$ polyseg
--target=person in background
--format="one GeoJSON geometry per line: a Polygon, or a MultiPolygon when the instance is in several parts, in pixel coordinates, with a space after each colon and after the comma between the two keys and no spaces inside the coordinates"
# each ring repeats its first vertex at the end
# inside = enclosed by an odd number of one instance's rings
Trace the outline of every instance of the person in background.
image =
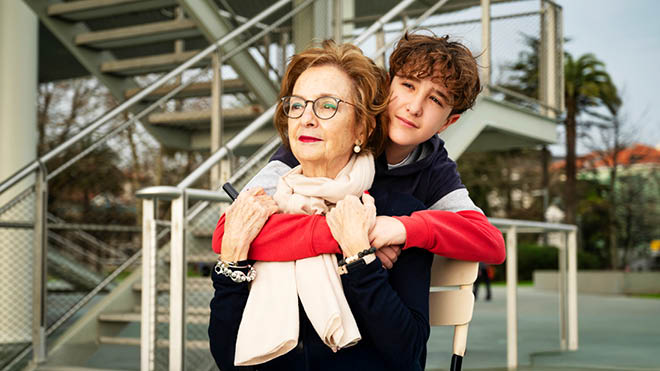
{"type": "Polygon", "coordinates": [[[473,292],[476,300],[478,299],[478,295],[479,287],[482,282],[486,284],[486,301],[490,301],[492,298],[491,287],[492,271],[493,267],[486,264],[480,261],[479,266],[478,275],[476,280],[473,286],[473,292]]]}

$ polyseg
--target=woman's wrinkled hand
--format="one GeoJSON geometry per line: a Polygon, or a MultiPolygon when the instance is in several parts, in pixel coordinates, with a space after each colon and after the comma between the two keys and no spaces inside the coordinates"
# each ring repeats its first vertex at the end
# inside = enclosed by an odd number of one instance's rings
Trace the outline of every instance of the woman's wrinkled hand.
{"type": "Polygon", "coordinates": [[[362,251],[370,248],[369,237],[369,233],[375,222],[376,218],[376,209],[373,197],[365,193],[362,197],[362,203],[356,196],[350,195],[339,201],[335,207],[326,216],[326,220],[333,236],[340,246],[345,256],[352,256],[357,254],[362,251]]]}
{"type": "Polygon", "coordinates": [[[225,212],[225,228],[222,243],[221,257],[223,261],[235,262],[247,259],[250,246],[252,242],[260,232],[269,217],[278,211],[277,205],[273,198],[265,193],[262,188],[254,188],[241,193],[225,212]]]}

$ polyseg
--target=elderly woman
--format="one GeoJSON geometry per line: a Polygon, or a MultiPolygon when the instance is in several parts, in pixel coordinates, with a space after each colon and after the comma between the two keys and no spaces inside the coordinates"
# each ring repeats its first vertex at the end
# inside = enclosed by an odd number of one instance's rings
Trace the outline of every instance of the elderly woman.
{"type": "MultiPolygon", "coordinates": [[[[233,369],[235,365],[255,365],[258,370],[421,369],[428,335],[428,291],[432,253],[420,249],[408,254],[397,263],[414,273],[414,278],[401,274],[390,277],[375,260],[367,235],[375,220],[374,198],[363,193],[371,187],[375,169],[372,155],[381,152],[386,138],[385,127],[377,124],[376,117],[384,112],[387,102],[387,76],[355,47],[325,42],[321,48],[311,48],[293,57],[283,80],[275,123],[284,143],[289,145],[300,165],[283,176],[272,199],[259,189],[244,191],[226,212],[221,255],[213,278],[215,295],[212,301],[209,334],[212,354],[221,370],[233,369]],[[343,257],[339,263],[333,255],[295,261],[247,264],[250,245],[270,215],[278,211],[291,214],[325,214],[334,237],[342,247],[343,257]],[[394,345],[398,356],[383,357],[394,345]]],[[[391,198],[383,190],[371,189],[372,194],[386,205],[389,215],[406,215],[426,207],[410,196],[398,194],[391,198]]]]}

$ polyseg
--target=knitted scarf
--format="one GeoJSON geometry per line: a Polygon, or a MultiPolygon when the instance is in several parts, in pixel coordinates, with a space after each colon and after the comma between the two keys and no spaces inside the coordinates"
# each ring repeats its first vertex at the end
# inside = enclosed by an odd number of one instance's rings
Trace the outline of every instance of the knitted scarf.
{"type": "MultiPolygon", "coordinates": [[[[340,278],[337,272],[337,260],[333,253],[289,262],[258,262],[254,264],[258,275],[251,285],[249,295],[238,332],[234,365],[240,366],[264,363],[292,350],[298,343],[299,325],[298,296],[313,327],[325,344],[334,351],[356,344],[361,338],[360,334],[343,292],[340,278]]],[[[301,165],[294,168],[280,178],[274,198],[281,212],[293,214],[326,214],[340,200],[350,194],[360,197],[364,191],[370,189],[375,173],[373,155],[353,155],[347,164],[334,179],[319,177],[307,177],[303,175],[301,165]]]]}

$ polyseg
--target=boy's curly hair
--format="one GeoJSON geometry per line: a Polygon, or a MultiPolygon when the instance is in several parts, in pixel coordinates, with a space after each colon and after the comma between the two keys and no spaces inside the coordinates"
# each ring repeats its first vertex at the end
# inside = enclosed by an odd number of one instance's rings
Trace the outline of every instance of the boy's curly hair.
{"type": "Polygon", "coordinates": [[[449,101],[445,102],[453,107],[450,114],[460,114],[473,106],[481,89],[478,69],[475,58],[467,47],[456,41],[450,41],[448,36],[438,37],[434,35],[412,34],[406,33],[399,41],[390,57],[390,78],[398,77],[413,77],[419,79],[424,79],[429,77],[435,82],[441,83],[446,87],[449,101]]]}

